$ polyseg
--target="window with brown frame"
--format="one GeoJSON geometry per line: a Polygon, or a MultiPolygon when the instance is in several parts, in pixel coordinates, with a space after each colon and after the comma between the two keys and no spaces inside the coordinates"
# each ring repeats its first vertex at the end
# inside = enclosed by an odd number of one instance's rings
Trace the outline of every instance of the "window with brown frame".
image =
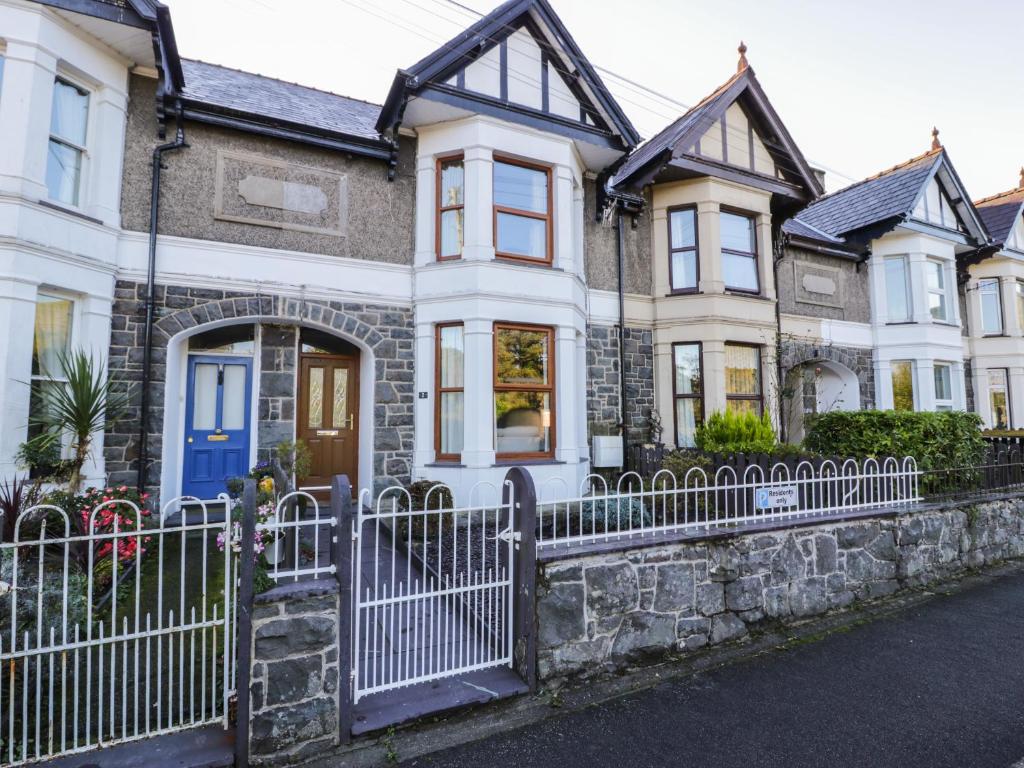
{"type": "Polygon", "coordinates": [[[497,257],[548,263],[552,262],[552,189],[550,168],[515,160],[495,158],[493,165],[493,196],[495,253],[497,257]]]}
{"type": "Polygon", "coordinates": [[[703,393],[702,346],[700,342],[673,344],[673,362],[674,368],[673,387],[676,442],[677,447],[694,447],[696,430],[703,422],[703,393]]]}
{"type": "Polygon", "coordinates": [[[727,409],[737,413],[752,412],[760,416],[763,409],[761,362],[761,350],[758,346],[728,342],[725,346],[725,376],[727,409]]]}
{"type": "Polygon", "coordinates": [[[435,225],[436,235],[435,247],[438,260],[461,259],[464,239],[464,173],[463,158],[462,154],[438,159],[436,172],[437,214],[435,225]]]}
{"type": "Polygon", "coordinates": [[[669,242],[669,264],[671,292],[676,293],[688,293],[697,291],[699,276],[699,265],[697,241],[697,224],[696,207],[689,206],[668,210],[669,242]]]}
{"type": "Polygon", "coordinates": [[[726,289],[751,293],[760,293],[759,284],[755,217],[747,214],[722,209],[719,214],[722,269],[726,289]]]}
{"type": "Polygon", "coordinates": [[[494,324],[494,365],[495,445],[497,458],[541,458],[554,456],[555,415],[554,406],[554,334],[552,328],[527,325],[494,324]]]}
{"type": "Polygon", "coordinates": [[[435,372],[435,458],[440,461],[458,461],[461,457],[464,434],[464,329],[462,323],[438,324],[436,331],[435,372]]]}

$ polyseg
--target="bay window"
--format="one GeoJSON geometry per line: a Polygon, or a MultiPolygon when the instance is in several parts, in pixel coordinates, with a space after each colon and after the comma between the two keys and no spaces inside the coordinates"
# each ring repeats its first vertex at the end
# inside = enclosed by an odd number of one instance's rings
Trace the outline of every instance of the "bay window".
{"type": "Polygon", "coordinates": [[[726,289],[755,293],[759,292],[755,217],[723,210],[719,213],[723,276],[726,289]]]}
{"type": "Polygon", "coordinates": [[[79,197],[83,158],[85,153],[86,134],[88,114],[88,92],[64,80],[57,78],[54,85],[46,179],[49,197],[55,201],[75,206],[79,205],[79,197]]]}
{"type": "Polygon", "coordinates": [[[948,363],[935,362],[933,370],[934,372],[934,398],[936,411],[953,411],[952,377],[952,365],[948,363]]]}
{"type": "Polygon", "coordinates": [[[1024,281],[1017,280],[1015,284],[1016,310],[1019,331],[1024,332],[1024,281]]]}
{"type": "Polygon", "coordinates": [[[703,400],[701,343],[673,343],[674,385],[674,406],[676,441],[677,447],[695,447],[695,430],[703,421],[703,400]]]}
{"type": "Polygon", "coordinates": [[[892,361],[891,366],[891,378],[893,397],[893,410],[913,411],[915,406],[913,374],[913,364],[909,361],[892,361]]]}
{"type": "Polygon", "coordinates": [[[1010,422],[1009,406],[1007,393],[1008,389],[1007,384],[1008,378],[1006,369],[988,369],[988,387],[990,414],[990,427],[997,429],[1008,429],[1010,422]]]}
{"type": "Polygon", "coordinates": [[[437,460],[459,460],[463,448],[464,426],[464,336],[462,323],[438,325],[436,330],[435,373],[436,386],[435,409],[435,452],[437,460]]]}
{"type": "Polygon", "coordinates": [[[1002,309],[1000,291],[1000,283],[998,279],[986,279],[978,281],[978,289],[981,312],[981,318],[982,330],[985,335],[1000,335],[1003,330],[1002,309]]]}
{"type": "Polygon", "coordinates": [[[911,318],[911,311],[910,290],[908,276],[907,261],[905,257],[897,256],[884,259],[887,308],[886,316],[888,322],[908,322],[911,318]]]}
{"type": "Polygon", "coordinates": [[[946,322],[950,321],[949,303],[944,266],[941,261],[929,260],[926,263],[928,300],[931,317],[935,320],[946,322]]]}
{"type": "Polygon", "coordinates": [[[464,239],[464,172],[463,159],[461,155],[437,160],[436,182],[437,196],[436,206],[437,212],[435,225],[436,231],[436,252],[438,260],[455,259],[461,257],[464,239]]]}
{"type": "Polygon", "coordinates": [[[498,458],[539,458],[554,456],[554,377],[553,332],[551,328],[524,325],[496,324],[494,328],[494,359],[495,445],[498,458]]]}
{"type": "Polygon", "coordinates": [[[727,343],[725,347],[725,374],[727,410],[739,413],[751,412],[760,417],[763,407],[761,364],[761,351],[759,347],[745,344],[727,343]]]}
{"type": "Polygon", "coordinates": [[[668,212],[669,236],[669,264],[671,289],[673,293],[697,291],[699,270],[697,244],[696,219],[696,209],[692,207],[673,209],[668,212]]]}
{"type": "Polygon", "coordinates": [[[549,263],[552,259],[551,173],[549,168],[511,160],[496,158],[493,165],[494,234],[496,255],[500,257],[549,263]]]}

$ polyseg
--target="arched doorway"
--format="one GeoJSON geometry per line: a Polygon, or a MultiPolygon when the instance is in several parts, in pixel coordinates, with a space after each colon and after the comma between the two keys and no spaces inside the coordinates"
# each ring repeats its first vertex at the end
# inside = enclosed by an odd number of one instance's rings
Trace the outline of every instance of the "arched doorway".
{"type": "Polygon", "coordinates": [[[787,396],[784,401],[787,442],[794,444],[799,443],[805,435],[807,416],[836,411],[860,410],[860,388],[856,374],[846,366],[830,360],[812,360],[796,365],[786,375],[786,388],[787,396]]]}

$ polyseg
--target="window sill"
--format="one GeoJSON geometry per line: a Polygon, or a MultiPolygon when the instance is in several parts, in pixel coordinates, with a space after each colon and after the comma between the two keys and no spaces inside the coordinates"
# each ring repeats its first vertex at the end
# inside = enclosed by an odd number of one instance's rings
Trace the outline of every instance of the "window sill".
{"type": "Polygon", "coordinates": [[[771,300],[765,296],[760,292],[747,291],[739,289],[726,288],[724,292],[725,295],[736,296],[765,301],[771,300]]]}
{"type": "Polygon", "coordinates": [[[424,464],[424,467],[437,468],[465,468],[465,465],[461,461],[453,460],[451,461],[439,460],[424,464]]]}
{"type": "Polygon", "coordinates": [[[702,292],[697,289],[681,289],[679,290],[674,290],[664,296],[667,297],[688,296],[697,295],[701,295],[702,292]]]}
{"type": "Polygon", "coordinates": [[[83,213],[75,208],[71,207],[45,199],[40,199],[39,204],[43,207],[73,216],[80,219],[102,226],[105,223],[101,220],[83,213]]]}
{"type": "Polygon", "coordinates": [[[552,465],[564,465],[566,462],[552,458],[538,457],[540,458],[534,458],[517,460],[513,459],[499,459],[491,466],[496,467],[531,466],[552,465]]]}
{"type": "Polygon", "coordinates": [[[885,325],[888,326],[901,326],[914,325],[919,324],[915,321],[909,320],[907,321],[902,321],[886,322],[885,325]]]}

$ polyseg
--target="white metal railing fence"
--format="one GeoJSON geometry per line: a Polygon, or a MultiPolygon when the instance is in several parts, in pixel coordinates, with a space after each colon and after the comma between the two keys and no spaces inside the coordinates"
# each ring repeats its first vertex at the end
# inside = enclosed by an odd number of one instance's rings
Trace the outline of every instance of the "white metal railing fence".
{"type": "Polygon", "coordinates": [[[353,518],[352,582],[353,586],[352,659],[353,701],[374,693],[481,669],[512,664],[513,556],[516,535],[510,511],[515,508],[510,487],[507,502],[488,506],[456,507],[449,488],[435,485],[421,502],[415,504],[407,489],[387,488],[372,504],[369,491],[363,491],[353,518]]]}
{"type": "Polygon", "coordinates": [[[912,456],[899,460],[894,459],[835,462],[829,459],[816,464],[804,460],[792,467],[780,462],[767,469],[754,464],[740,471],[724,465],[712,475],[698,467],[689,469],[681,479],[666,469],[655,474],[647,486],[637,473],[627,472],[620,478],[613,492],[600,475],[590,475],[582,482],[579,496],[537,501],[537,547],[542,548],[607,541],[623,538],[683,531],[698,532],[753,523],[839,515],[863,509],[909,504],[920,500],[918,484],[920,473],[912,456]]]}
{"type": "Polygon", "coordinates": [[[336,537],[337,518],[321,509],[321,502],[310,492],[330,489],[306,488],[283,494],[274,502],[258,507],[256,511],[257,550],[263,554],[267,564],[267,575],[277,582],[304,580],[337,573],[332,552],[336,537]]]}
{"type": "Polygon", "coordinates": [[[157,519],[130,501],[113,499],[73,514],[50,504],[28,509],[16,519],[12,541],[0,542],[0,723],[0,764],[14,765],[212,723],[228,724],[229,701],[235,689],[234,599],[235,560],[231,546],[218,547],[218,537],[230,536],[228,519],[212,520],[205,503],[189,497],[170,501],[157,519]],[[201,521],[171,518],[182,501],[201,507],[201,521]]]}

